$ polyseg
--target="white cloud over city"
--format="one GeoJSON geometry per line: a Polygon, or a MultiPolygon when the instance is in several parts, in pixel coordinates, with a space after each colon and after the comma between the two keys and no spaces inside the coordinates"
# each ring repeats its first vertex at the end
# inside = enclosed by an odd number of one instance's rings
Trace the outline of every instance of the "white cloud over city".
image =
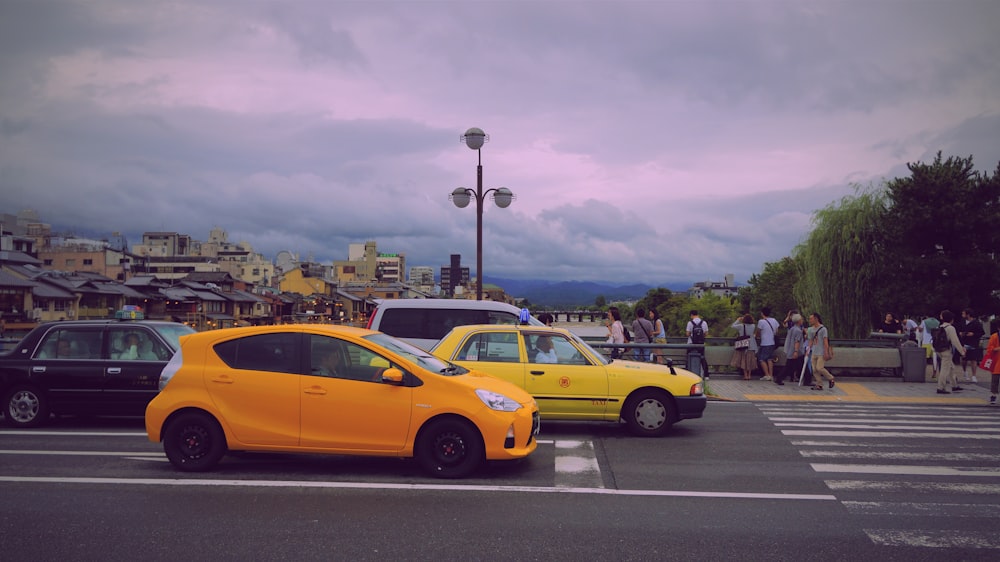
{"type": "Polygon", "coordinates": [[[178,231],[204,240],[216,225],[271,258],[281,249],[323,262],[346,258],[348,244],[376,239],[380,251],[406,253],[408,265],[443,266],[457,252],[468,266],[475,263],[475,205],[459,210],[447,198],[454,187],[476,187],[476,155],[459,140],[468,127],[481,127],[491,138],[482,150],[485,188],[509,187],[518,198],[508,209],[485,209],[484,267],[487,277],[658,283],[714,279],[731,272],[741,281],[789,253],[809,230],[812,212],[854,192],[850,186],[906,175],[905,163],[945,156],[973,156],[978,168],[993,171],[1000,160],[1000,39],[1000,3],[985,1],[768,2],[732,1],[489,1],[417,2],[257,1],[11,0],[0,3],[0,212],[32,209],[57,228],[93,233],[124,232],[134,244],[144,231],[178,231]]]}

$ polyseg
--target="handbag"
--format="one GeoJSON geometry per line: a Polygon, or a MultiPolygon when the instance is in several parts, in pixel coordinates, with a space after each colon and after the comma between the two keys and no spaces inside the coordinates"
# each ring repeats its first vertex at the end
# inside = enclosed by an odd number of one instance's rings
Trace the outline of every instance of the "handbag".
{"type": "Polygon", "coordinates": [[[979,363],[979,368],[992,373],[995,363],[996,365],[996,357],[999,352],[995,351],[990,354],[984,357],[980,364],[979,363]]]}
{"type": "Polygon", "coordinates": [[[738,350],[743,349],[749,349],[750,345],[750,336],[745,334],[746,329],[744,325],[743,329],[744,335],[736,337],[734,341],[734,348],[738,350]]]}

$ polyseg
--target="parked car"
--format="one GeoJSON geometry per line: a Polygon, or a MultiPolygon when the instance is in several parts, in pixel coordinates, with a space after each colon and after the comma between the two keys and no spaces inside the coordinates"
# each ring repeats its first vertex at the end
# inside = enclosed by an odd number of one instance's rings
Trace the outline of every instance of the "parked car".
{"type": "MultiPolygon", "coordinates": [[[[386,299],[381,301],[370,317],[367,327],[399,338],[424,349],[430,349],[439,341],[455,326],[475,324],[518,324],[522,313],[521,309],[506,303],[494,301],[478,301],[462,299],[386,299]]],[[[544,324],[529,315],[528,323],[540,326],[544,324]]]]}
{"type": "Polygon", "coordinates": [[[479,325],[455,327],[432,351],[438,357],[469,368],[474,368],[515,384],[529,392],[537,400],[542,419],[624,421],[631,432],[639,436],[660,436],[676,421],[702,417],[707,402],[700,377],[688,371],[671,366],[622,360],[608,360],[576,335],[565,329],[518,325],[479,325]]]}
{"type": "Polygon", "coordinates": [[[146,406],[156,394],[159,375],[178,346],[179,336],[195,332],[190,326],[172,322],[146,321],[88,320],[51,322],[39,325],[26,335],[13,350],[0,355],[0,395],[3,401],[3,413],[8,424],[20,427],[33,427],[45,423],[51,415],[109,415],[142,416],[146,406]]]}
{"type": "Polygon", "coordinates": [[[213,468],[227,451],[259,451],[412,457],[432,476],[457,479],[473,472],[486,460],[511,460],[526,457],[536,449],[539,418],[536,402],[517,386],[449,363],[391,336],[361,328],[310,324],[225,329],[203,332],[181,338],[181,347],[160,375],[160,393],[146,408],[146,428],[150,441],[162,442],[167,458],[181,471],[204,471],[213,468]]]}

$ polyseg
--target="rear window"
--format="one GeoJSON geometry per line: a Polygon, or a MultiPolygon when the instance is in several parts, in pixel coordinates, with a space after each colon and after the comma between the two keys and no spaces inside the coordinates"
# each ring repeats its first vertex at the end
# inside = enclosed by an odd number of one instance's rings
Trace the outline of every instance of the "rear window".
{"type": "Polygon", "coordinates": [[[457,309],[423,309],[389,308],[384,310],[378,328],[381,332],[400,338],[441,339],[456,326],[476,324],[510,324],[518,322],[515,315],[496,311],[457,309]]]}
{"type": "Polygon", "coordinates": [[[299,358],[296,334],[292,333],[276,333],[250,336],[220,343],[214,346],[215,353],[230,367],[235,369],[295,373],[299,372],[299,358]]]}

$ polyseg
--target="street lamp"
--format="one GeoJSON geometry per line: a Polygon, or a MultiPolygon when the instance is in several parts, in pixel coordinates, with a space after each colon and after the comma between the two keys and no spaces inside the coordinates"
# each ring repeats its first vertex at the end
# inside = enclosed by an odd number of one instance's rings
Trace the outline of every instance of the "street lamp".
{"type": "Polygon", "coordinates": [[[477,211],[477,259],[476,268],[478,280],[477,285],[477,300],[482,300],[482,289],[484,281],[482,258],[482,238],[483,230],[482,221],[485,196],[492,193],[491,198],[499,208],[507,208],[516,197],[510,190],[504,187],[490,189],[483,191],[481,155],[481,147],[489,140],[489,136],[481,129],[473,127],[467,130],[461,139],[470,149],[477,151],[477,187],[475,191],[469,188],[460,187],[455,189],[449,196],[457,208],[466,208],[474,195],[477,211]]]}

